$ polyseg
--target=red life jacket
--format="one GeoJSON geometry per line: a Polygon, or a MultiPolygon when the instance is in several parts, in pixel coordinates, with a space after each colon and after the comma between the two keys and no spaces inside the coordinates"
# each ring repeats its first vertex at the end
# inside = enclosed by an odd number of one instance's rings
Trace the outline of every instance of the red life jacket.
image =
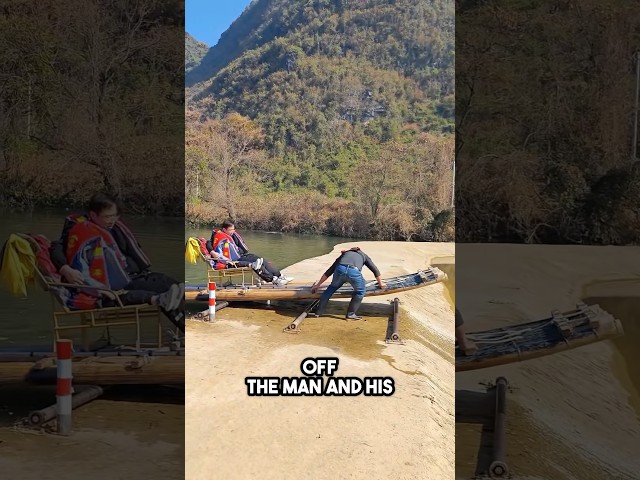
{"type": "Polygon", "coordinates": [[[239,260],[240,256],[241,256],[236,246],[233,238],[222,230],[218,230],[214,235],[212,244],[213,250],[222,255],[228,259],[233,260],[239,260]]]}
{"type": "Polygon", "coordinates": [[[83,265],[87,265],[90,277],[108,288],[120,288],[129,281],[129,277],[125,270],[126,260],[113,237],[108,231],[81,215],[70,215],[67,220],[76,223],[69,231],[66,254],[68,264],[73,268],[84,271],[83,265]],[[109,271],[107,256],[114,260],[111,264],[111,271],[109,271]]]}

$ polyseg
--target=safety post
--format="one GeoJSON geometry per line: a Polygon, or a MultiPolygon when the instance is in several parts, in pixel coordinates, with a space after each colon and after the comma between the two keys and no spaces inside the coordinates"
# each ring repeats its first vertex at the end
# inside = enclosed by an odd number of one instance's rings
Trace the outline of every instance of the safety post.
{"type": "Polygon", "coordinates": [[[216,305],[216,286],[215,282],[209,282],[208,286],[209,290],[209,321],[211,322],[215,321],[216,305]]]}
{"type": "Polygon", "coordinates": [[[72,340],[56,340],[57,371],[56,394],[57,416],[57,433],[61,435],[70,435],[71,431],[72,417],[72,340]]]}

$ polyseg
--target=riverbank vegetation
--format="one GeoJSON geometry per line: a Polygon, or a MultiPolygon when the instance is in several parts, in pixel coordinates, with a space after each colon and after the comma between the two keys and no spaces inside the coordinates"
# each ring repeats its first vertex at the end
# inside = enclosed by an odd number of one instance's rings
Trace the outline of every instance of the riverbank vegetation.
{"type": "Polygon", "coordinates": [[[190,200],[187,204],[186,217],[193,224],[211,226],[233,217],[243,228],[304,233],[322,233],[349,237],[444,241],[453,237],[453,215],[450,209],[452,172],[451,163],[453,144],[449,135],[404,133],[416,138],[407,143],[392,141],[381,144],[371,142],[363,133],[360,139],[349,125],[343,125],[355,138],[330,166],[314,171],[314,163],[282,164],[281,159],[270,157],[263,147],[265,136],[256,123],[236,113],[221,120],[209,120],[191,125],[187,130],[186,151],[187,166],[186,189],[190,200]]]}
{"type": "Polygon", "coordinates": [[[640,239],[640,160],[634,153],[636,69],[636,54],[640,49],[640,26],[636,2],[625,0],[607,3],[591,0],[577,1],[531,2],[457,2],[456,115],[457,184],[456,207],[456,240],[460,242],[488,242],[596,244],[638,244],[640,239]]]}
{"type": "Polygon", "coordinates": [[[117,0],[99,1],[73,0],[62,2],[44,0],[37,2],[8,1],[0,9],[0,199],[0,205],[21,208],[81,205],[97,190],[106,190],[118,195],[132,212],[182,215],[184,196],[182,180],[184,174],[183,151],[184,122],[183,69],[183,2],[144,0],[136,2],[117,0]]]}

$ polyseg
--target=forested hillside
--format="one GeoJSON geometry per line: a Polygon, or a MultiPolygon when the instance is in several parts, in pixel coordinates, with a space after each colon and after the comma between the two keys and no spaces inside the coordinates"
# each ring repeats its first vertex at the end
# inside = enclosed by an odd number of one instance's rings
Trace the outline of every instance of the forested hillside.
{"type": "Polygon", "coordinates": [[[0,6],[0,185],[0,204],[20,207],[79,205],[97,190],[107,190],[121,197],[130,210],[182,215],[183,186],[175,181],[183,173],[184,98],[183,1],[70,0],[63,2],[52,0],[29,2],[10,0],[0,6]]]}
{"type": "Polygon", "coordinates": [[[185,32],[185,72],[189,72],[198,66],[208,51],[208,48],[206,44],[197,40],[187,32],[185,32]]]}
{"type": "Polygon", "coordinates": [[[494,241],[558,243],[637,244],[640,240],[640,162],[633,155],[634,109],[636,90],[636,54],[640,49],[640,22],[635,1],[623,0],[608,3],[592,0],[538,2],[461,1],[456,15],[457,33],[456,89],[457,105],[457,153],[456,240],[463,242],[494,241]]]}
{"type": "Polygon", "coordinates": [[[220,41],[187,76],[187,215],[194,222],[218,222],[231,215],[245,227],[318,232],[373,238],[436,239],[453,238],[453,217],[451,212],[454,141],[454,19],[452,2],[412,0],[306,0],[295,2],[284,0],[255,0],[221,37],[220,41]]]}

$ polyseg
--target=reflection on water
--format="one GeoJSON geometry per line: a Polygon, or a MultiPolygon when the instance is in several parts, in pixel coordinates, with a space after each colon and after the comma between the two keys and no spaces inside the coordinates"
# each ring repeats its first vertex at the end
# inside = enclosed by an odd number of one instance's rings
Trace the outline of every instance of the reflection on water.
{"type": "MultiPolygon", "coordinates": [[[[265,258],[273,263],[278,268],[283,269],[305,259],[329,253],[336,244],[350,242],[357,245],[355,239],[314,235],[301,235],[259,232],[241,231],[242,236],[251,252],[265,258]]],[[[185,271],[185,279],[190,283],[206,283],[206,268],[202,262],[198,262],[196,265],[186,264],[185,271]]],[[[185,241],[190,237],[203,237],[208,240],[211,235],[211,229],[198,229],[186,228],[185,233],[185,241]]]]}
{"type": "MultiPolygon", "coordinates": [[[[37,288],[30,287],[26,298],[16,298],[4,289],[0,287],[0,347],[8,347],[18,345],[43,345],[52,342],[51,323],[52,300],[49,294],[37,288]]],[[[131,217],[126,216],[121,219],[131,228],[152,263],[152,269],[166,273],[176,279],[182,279],[184,274],[183,220],[174,218],[131,217]]],[[[25,233],[42,234],[51,239],[57,239],[61,232],[65,216],[72,212],[52,211],[32,213],[17,213],[1,211],[3,222],[0,226],[0,240],[3,246],[11,233],[25,233]]]]}

